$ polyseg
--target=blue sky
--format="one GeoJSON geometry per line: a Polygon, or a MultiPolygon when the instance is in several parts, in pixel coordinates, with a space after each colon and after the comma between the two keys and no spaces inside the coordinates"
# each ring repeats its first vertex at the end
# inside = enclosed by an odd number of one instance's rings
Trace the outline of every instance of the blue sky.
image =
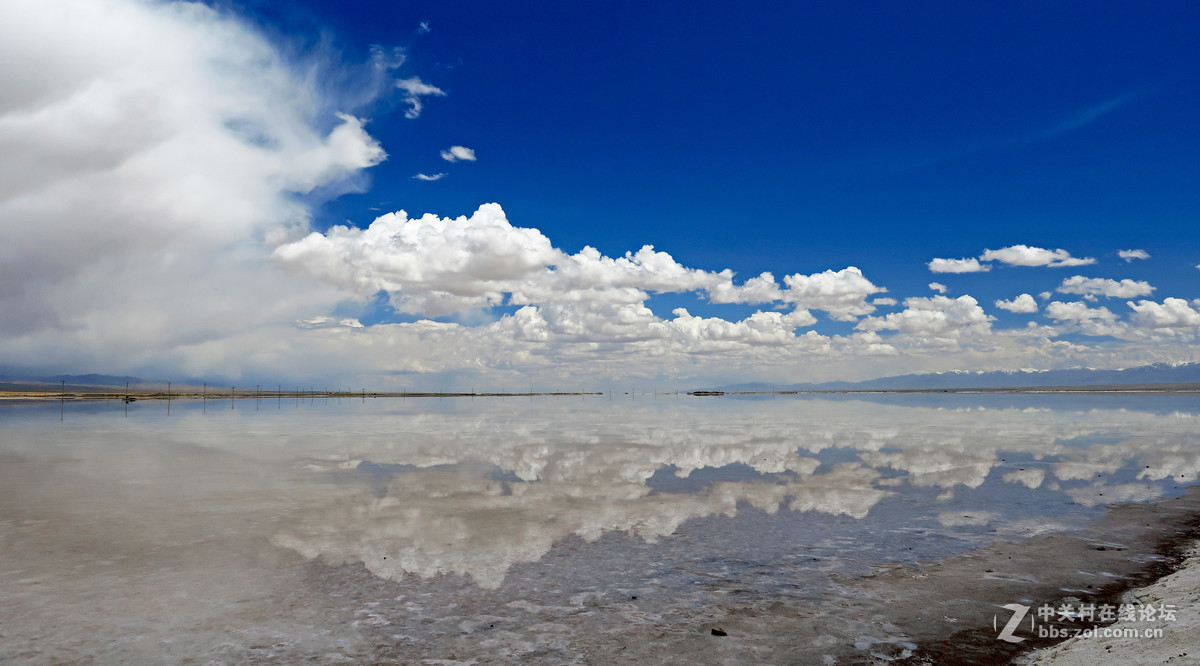
{"type": "Polygon", "coordinates": [[[82,13],[76,0],[14,4],[8,24],[44,37],[44,47],[11,39],[10,60],[42,73],[35,82],[12,66],[0,124],[10,171],[43,174],[41,196],[65,187],[74,208],[35,207],[37,187],[0,194],[0,223],[40,260],[9,263],[27,277],[1,294],[16,315],[0,331],[0,359],[6,367],[242,378],[300,374],[414,384],[594,375],[778,381],[873,376],[925,370],[1124,365],[1191,360],[1200,322],[1200,246],[1191,230],[1200,212],[1198,7],[1193,3],[760,3],[699,7],[692,3],[305,2],[137,3],[107,0],[82,13]],[[87,286],[104,279],[163,285],[120,300],[91,294],[87,286]],[[933,273],[933,259],[968,259],[1017,246],[967,273],[933,273]],[[718,281],[735,288],[767,271],[778,289],[714,297],[718,281]],[[152,179],[128,172],[130,164],[159,157],[163,146],[178,147],[152,179]],[[608,264],[647,245],[671,257],[622,267],[608,264]],[[336,225],[365,231],[378,216],[402,210],[409,217],[339,240],[336,225]],[[193,279],[224,266],[228,283],[175,282],[182,266],[193,279]],[[128,196],[114,203],[81,181],[118,183],[128,196]],[[79,216],[79,206],[134,211],[111,221],[79,216]],[[102,54],[94,65],[69,64],[72,48],[102,54]],[[145,341],[122,340],[119,325],[145,327],[145,341]],[[1034,300],[1013,313],[995,304],[1023,294],[1034,300]],[[38,227],[14,220],[31,210],[48,217],[38,227]],[[46,229],[68,232],[67,248],[56,248],[46,229]],[[187,147],[183,137],[203,135],[211,148],[187,147]],[[91,12],[93,20],[45,20],[91,12]],[[133,237],[141,252],[115,251],[133,237]],[[63,136],[91,128],[87,142],[63,136]],[[443,222],[416,225],[427,212],[443,222]],[[503,213],[475,213],[493,202],[503,213]],[[61,40],[65,56],[45,51],[61,40]],[[391,252],[403,236],[410,250],[391,252]]]}
{"type": "MultiPolygon", "coordinates": [[[[468,214],[483,202],[498,201],[518,225],[538,228],[566,251],[589,244],[613,256],[652,243],[686,265],[749,274],[823,270],[835,265],[857,265],[912,291],[929,281],[914,268],[933,257],[976,255],[984,248],[1025,243],[1100,258],[1128,246],[1154,249],[1153,256],[1188,264],[1197,248],[1178,248],[1200,209],[1198,143],[1194,111],[1200,99],[1194,32],[1200,13],[1191,3],[1115,4],[1098,11],[1080,3],[1018,3],[996,8],[967,3],[846,7],[833,3],[695,8],[693,3],[434,3],[341,11],[342,3],[314,3],[305,11],[266,19],[299,31],[334,30],[349,51],[380,43],[408,45],[413,70],[448,92],[412,123],[394,113],[371,124],[373,134],[397,150],[374,170],[372,190],[334,202],[323,211],[324,221],[372,220],[371,206],[400,206],[411,213],[468,214]],[[450,168],[437,155],[446,144],[469,144],[482,156],[477,163],[450,168]],[[410,172],[449,173],[438,183],[412,182],[410,172]]],[[[1129,276],[1130,267],[1111,261],[1102,274],[1129,276]]],[[[1168,279],[1182,286],[1194,284],[1192,273],[1175,271],[1168,279]]]]}
{"type": "Polygon", "coordinates": [[[338,12],[341,3],[311,6],[312,17],[360,52],[369,44],[411,44],[409,70],[450,93],[430,101],[418,122],[405,123],[397,113],[379,118],[370,128],[394,156],[373,171],[374,188],[331,207],[331,216],[362,220],[367,206],[396,198],[411,212],[470,213],[480,202],[498,200],[520,224],[540,229],[567,251],[589,244],[613,254],[654,242],[688,265],[780,272],[888,257],[905,263],[1018,243],[1069,248],[1077,254],[1101,254],[1115,245],[1156,243],[1165,252],[1189,225],[1198,203],[1195,116],[1198,91],[1195,37],[1200,11],[1190,3],[1130,3],[1084,12],[1092,3],[1015,3],[989,8],[970,3],[844,7],[829,3],[696,9],[693,3],[437,3],[392,3],[391,14],[338,12]],[[412,171],[444,171],[437,152],[447,144],[467,144],[486,157],[433,186],[405,181],[412,171]],[[735,236],[725,230],[748,222],[755,232],[735,236]],[[413,34],[421,20],[431,26],[428,34],[413,34]]]}

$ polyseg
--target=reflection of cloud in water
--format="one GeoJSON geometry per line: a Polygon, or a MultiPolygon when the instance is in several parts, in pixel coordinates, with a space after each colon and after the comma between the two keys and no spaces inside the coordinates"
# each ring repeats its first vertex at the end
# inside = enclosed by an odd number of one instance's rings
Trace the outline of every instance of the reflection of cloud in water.
{"type": "Polygon", "coordinates": [[[1011,483],[1019,483],[1030,489],[1037,489],[1042,483],[1045,477],[1045,470],[1039,467],[1035,468],[1030,468],[1020,469],[1007,473],[1002,476],[1003,481],[1011,483]]]}
{"type": "Polygon", "coordinates": [[[383,498],[351,495],[335,506],[306,515],[299,524],[273,537],[273,542],[311,558],[319,556],[333,563],[363,561],[374,574],[395,579],[407,572],[426,577],[449,573],[468,575],[484,588],[497,588],[512,564],[537,561],[560,539],[572,534],[592,542],[608,532],[626,532],[650,542],[671,534],[686,520],[713,515],[736,516],[739,501],[773,514],[786,502],[789,509],[862,518],[887,493],[871,486],[879,473],[846,463],[826,473],[783,484],[759,481],[716,483],[700,494],[653,493],[646,484],[612,479],[583,484],[550,480],[507,484],[438,470],[396,478],[383,498]]]}
{"type": "Polygon", "coordinates": [[[978,526],[987,525],[1001,516],[993,512],[975,512],[968,514],[947,511],[939,513],[936,517],[937,521],[943,525],[948,527],[967,526],[965,525],[978,526]]]}
{"type": "Polygon", "coordinates": [[[1117,503],[1142,502],[1158,498],[1162,495],[1162,488],[1157,485],[1151,485],[1143,483],[1134,483],[1111,485],[1107,485],[1103,483],[1094,483],[1086,486],[1069,489],[1065,492],[1076,503],[1089,507],[1117,503]]]}
{"type": "Polygon", "coordinates": [[[917,487],[935,487],[949,488],[960,486],[975,488],[983,484],[995,463],[994,451],[962,451],[960,443],[953,447],[926,447],[895,453],[884,453],[866,452],[860,456],[865,463],[874,467],[888,467],[908,473],[908,482],[917,487]]]}
{"type": "MultiPolygon", "coordinates": [[[[936,502],[952,502],[955,489],[980,489],[996,469],[1011,493],[1058,493],[1083,507],[1152,499],[1166,491],[1155,479],[1194,480],[1200,467],[1192,414],[1152,414],[1122,410],[1060,411],[1050,409],[916,408],[849,401],[780,400],[755,402],[677,403],[669,408],[594,403],[480,406],[459,413],[391,415],[375,431],[364,427],[356,440],[331,443],[297,433],[288,443],[289,451],[303,452],[316,469],[334,470],[360,460],[407,467],[390,480],[382,498],[355,486],[341,486],[342,499],[306,511],[273,538],[274,543],[335,563],[361,561],[375,574],[393,579],[409,573],[427,577],[450,573],[469,576],[485,588],[499,587],[512,564],[540,560],[558,540],[574,535],[591,542],[613,531],[652,542],[672,534],[687,520],[709,516],[736,516],[740,502],[773,515],[781,509],[863,518],[888,494],[931,488],[943,490],[936,502]],[[747,479],[703,484],[693,493],[655,491],[647,481],[662,469],[684,479],[703,469],[745,465],[747,479]],[[509,476],[506,482],[480,467],[480,462],[509,476]],[[1048,470],[1058,482],[1045,484],[1048,470]]],[[[998,513],[931,512],[926,516],[949,528],[991,527],[1001,534],[1028,534],[1039,521],[998,513]]]]}

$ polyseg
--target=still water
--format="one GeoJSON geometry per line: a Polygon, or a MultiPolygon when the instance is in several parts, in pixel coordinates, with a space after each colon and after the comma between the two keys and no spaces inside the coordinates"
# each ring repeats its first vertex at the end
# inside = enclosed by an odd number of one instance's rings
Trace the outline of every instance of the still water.
{"type": "MultiPolygon", "coordinates": [[[[431,663],[604,663],[633,660],[687,663],[828,663],[911,655],[919,640],[896,618],[897,594],[859,584],[884,570],[914,572],[981,547],[1085,530],[1113,503],[1145,503],[1182,494],[1200,472],[1200,397],[1184,395],[931,395],[860,397],[701,398],[685,396],[294,400],[181,401],[93,402],[56,403],[0,403],[0,662],[185,663],[427,661],[431,663]]],[[[1040,573],[1014,572],[1014,586],[1040,573]]],[[[1098,578],[1118,575],[1098,569],[1079,573],[1098,578]]]]}

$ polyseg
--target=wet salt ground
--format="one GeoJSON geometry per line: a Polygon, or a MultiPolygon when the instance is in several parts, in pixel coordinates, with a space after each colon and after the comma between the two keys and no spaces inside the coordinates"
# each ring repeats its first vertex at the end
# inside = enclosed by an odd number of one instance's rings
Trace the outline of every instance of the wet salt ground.
{"type": "MultiPolygon", "coordinates": [[[[73,404],[60,425],[57,406],[0,405],[0,660],[33,663],[68,660],[209,662],[428,659],[594,663],[626,657],[682,662],[787,662],[905,656],[926,636],[905,623],[906,579],[864,589],[861,583],[893,564],[910,565],[913,578],[929,563],[999,540],[1025,540],[1057,532],[1076,533],[1100,516],[1108,500],[1142,502],[1180,494],[1200,470],[1196,401],[1190,397],[918,396],[907,402],[889,395],[886,402],[803,398],[748,401],[678,398],[623,402],[592,399],[371,401],[275,407],[241,400],[234,411],[192,404],[137,402],[126,419],[123,405],[73,404]]],[[[1008,572],[1015,580],[1044,572],[1008,572]]]]}

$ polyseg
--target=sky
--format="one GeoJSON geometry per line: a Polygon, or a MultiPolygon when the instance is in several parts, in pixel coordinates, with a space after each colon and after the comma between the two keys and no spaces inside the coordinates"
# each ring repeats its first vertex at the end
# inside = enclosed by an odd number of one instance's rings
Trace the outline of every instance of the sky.
{"type": "Polygon", "coordinates": [[[1200,214],[1200,45],[1200,7],[1193,2],[825,3],[428,2],[9,0],[0,7],[0,371],[7,374],[113,374],[244,383],[345,383],[375,388],[594,389],[619,381],[666,388],[746,381],[790,383],[926,372],[1128,366],[1200,361],[1200,242],[1193,230],[1200,214]]]}

